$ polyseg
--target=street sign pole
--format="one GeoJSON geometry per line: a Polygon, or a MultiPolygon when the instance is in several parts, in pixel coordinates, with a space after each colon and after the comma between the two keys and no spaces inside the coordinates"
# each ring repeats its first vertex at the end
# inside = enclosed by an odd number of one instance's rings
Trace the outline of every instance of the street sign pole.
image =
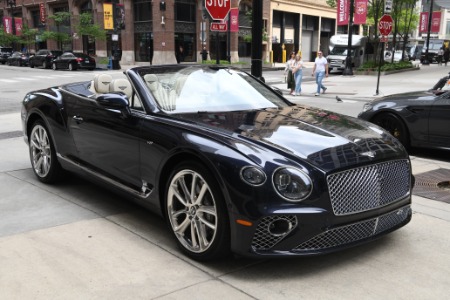
{"type": "Polygon", "coordinates": [[[350,3],[349,17],[348,32],[348,40],[347,51],[347,55],[345,63],[345,68],[343,72],[343,75],[353,75],[352,64],[351,48],[352,46],[353,24],[354,3],[354,0],[351,0],[350,3]]]}

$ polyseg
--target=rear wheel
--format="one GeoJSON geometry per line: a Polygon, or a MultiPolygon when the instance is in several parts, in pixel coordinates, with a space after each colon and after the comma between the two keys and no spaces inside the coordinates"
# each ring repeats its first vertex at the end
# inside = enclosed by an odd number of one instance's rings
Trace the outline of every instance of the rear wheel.
{"type": "Polygon", "coordinates": [[[41,182],[50,183],[54,182],[61,178],[63,170],[57,160],[55,148],[51,139],[47,128],[42,120],[37,120],[32,126],[30,135],[29,136],[29,151],[32,168],[36,176],[41,182]]]}
{"type": "Polygon", "coordinates": [[[406,148],[410,148],[409,137],[409,133],[407,128],[403,121],[399,117],[394,114],[390,113],[385,113],[375,116],[372,122],[383,128],[400,141],[406,148]]]}
{"type": "Polygon", "coordinates": [[[68,68],[70,71],[74,71],[75,69],[72,63],[69,63],[68,68]]]}
{"type": "Polygon", "coordinates": [[[34,65],[32,61],[29,61],[29,66],[30,68],[34,68],[34,65]]]}
{"type": "Polygon", "coordinates": [[[165,203],[165,212],[171,229],[181,250],[188,256],[197,260],[206,260],[217,259],[225,256],[229,253],[230,245],[230,235],[227,210],[223,197],[213,176],[204,166],[198,163],[193,162],[191,163],[183,163],[177,166],[171,174],[166,188],[165,203]]]}
{"type": "Polygon", "coordinates": [[[52,69],[54,70],[58,70],[57,69],[56,63],[53,63],[52,65],[52,69]]]}
{"type": "Polygon", "coordinates": [[[46,61],[44,61],[42,65],[44,69],[50,68],[49,67],[46,61]]]}

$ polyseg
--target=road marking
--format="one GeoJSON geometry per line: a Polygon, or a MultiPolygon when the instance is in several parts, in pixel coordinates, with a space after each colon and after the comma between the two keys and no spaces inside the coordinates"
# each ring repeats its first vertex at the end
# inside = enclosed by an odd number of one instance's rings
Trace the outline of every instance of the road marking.
{"type": "Polygon", "coordinates": [[[15,77],[12,79],[17,80],[21,81],[19,80],[29,81],[33,81],[37,80],[37,78],[27,77],[28,78],[22,77],[15,77]]]}
{"type": "Polygon", "coordinates": [[[0,79],[0,82],[11,83],[15,83],[20,81],[14,80],[4,79],[0,79]]]}

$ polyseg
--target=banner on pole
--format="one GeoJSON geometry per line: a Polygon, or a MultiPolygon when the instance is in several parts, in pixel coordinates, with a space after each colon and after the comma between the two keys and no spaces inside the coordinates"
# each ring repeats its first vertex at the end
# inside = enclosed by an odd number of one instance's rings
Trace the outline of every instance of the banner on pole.
{"type": "Polygon", "coordinates": [[[368,0],[355,0],[355,7],[354,24],[366,24],[367,16],[367,4],[368,0]]]}
{"type": "Polygon", "coordinates": [[[337,4],[337,24],[338,26],[343,25],[347,25],[349,21],[349,1],[347,0],[338,0],[337,4]]]}
{"type": "Polygon", "coordinates": [[[110,30],[114,29],[113,10],[113,8],[112,3],[103,3],[104,21],[104,29],[106,30],[110,30]]]}
{"type": "Polygon", "coordinates": [[[439,11],[432,13],[431,31],[431,32],[435,33],[439,33],[440,29],[441,16],[441,12],[439,11]]]}
{"type": "Polygon", "coordinates": [[[3,17],[3,22],[4,32],[7,34],[12,34],[12,18],[10,17],[3,17]]]}
{"type": "Polygon", "coordinates": [[[420,13],[419,26],[419,33],[427,33],[428,29],[428,12],[422,12],[420,13]]]}
{"type": "Polygon", "coordinates": [[[21,36],[22,34],[22,30],[23,26],[22,22],[22,18],[14,18],[15,24],[15,32],[17,36],[21,36]]]}
{"type": "Polygon", "coordinates": [[[230,32],[238,32],[239,30],[239,9],[237,8],[231,8],[230,11],[229,15],[230,19],[230,32]]]}

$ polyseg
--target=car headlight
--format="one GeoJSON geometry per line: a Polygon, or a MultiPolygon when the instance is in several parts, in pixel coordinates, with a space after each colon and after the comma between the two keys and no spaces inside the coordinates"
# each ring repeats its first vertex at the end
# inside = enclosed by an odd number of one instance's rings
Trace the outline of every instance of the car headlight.
{"type": "Polygon", "coordinates": [[[306,199],[310,195],[313,186],[312,181],[309,176],[302,171],[298,169],[291,167],[279,167],[273,174],[273,184],[276,191],[283,198],[288,201],[294,202],[298,202],[306,199]]]}
{"type": "Polygon", "coordinates": [[[373,105],[369,103],[365,103],[367,104],[364,104],[363,108],[363,112],[365,112],[373,109],[373,105]]]}
{"type": "Polygon", "coordinates": [[[242,168],[240,173],[241,177],[242,180],[248,184],[254,186],[259,186],[263,184],[266,180],[266,175],[263,170],[253,166],[247,166],[243,168],[242,168]]]}

